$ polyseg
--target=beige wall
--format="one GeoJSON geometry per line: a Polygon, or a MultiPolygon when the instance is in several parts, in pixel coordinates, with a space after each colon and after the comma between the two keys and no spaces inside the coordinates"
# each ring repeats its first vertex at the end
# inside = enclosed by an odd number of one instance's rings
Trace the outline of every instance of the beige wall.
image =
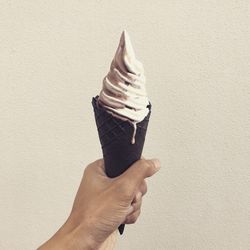
{"type": "Polygon", "coordinates": [[[137,224],[126,228],[125,235],[119,239],[117,249],[143,250],[242,250],[250,249],[250,55],[250,10],[249,1],[214,1],[183,1],[114,1],[27,1],[6,1],[0,2],[0,200],[0,249],[33,249],[52,234],[67,217],[84,168],[90,162],[101,156],[100,148],[91,105],[91,98],[99,91],[103,77],[107,71],[116,49],[121,31],[125,28],[129,32],[138,57],[145,65],[148,92],[153,104],[153,110],[144,151],[145,157],[159,157],[162,162],[162,171],[149,181],[149,191],[144,200],[143,212],[137,224]]]}

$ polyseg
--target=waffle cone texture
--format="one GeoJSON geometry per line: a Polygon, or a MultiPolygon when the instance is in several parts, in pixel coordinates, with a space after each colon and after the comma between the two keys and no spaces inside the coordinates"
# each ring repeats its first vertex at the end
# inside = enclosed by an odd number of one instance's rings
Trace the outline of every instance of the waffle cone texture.
{"type": "Polygon", "coordinates": [[[149,112],[142,122],[137,123],[137,129],[135,139],[135,144],[131,144],[131,141],[133,133],[133,128],[132,124],[127,121],[122,120],[113,116],[109,113],[100,105],[98,105],[98,96],[92,99],[92,104],[94,109],[96,125],[98,130],[99,139],[102,147],[103,156],[104,160],[105,170],[108,177],[116,177],[120,175],[130,167],[133,163],[141,158],[143,148],[147,130],[149,120],[151,112],[151,104],[147,106],[149,107],[149,112]]]}

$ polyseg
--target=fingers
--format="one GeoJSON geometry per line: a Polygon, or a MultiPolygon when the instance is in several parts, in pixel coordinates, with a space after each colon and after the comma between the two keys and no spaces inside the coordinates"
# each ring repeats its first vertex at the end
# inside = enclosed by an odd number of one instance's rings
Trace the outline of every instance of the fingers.
{"type": "Polygon", "coordinates": [[[101,168],[103,172],[105,172],[104,161],[103,159],[99,159],[97,162],[97,163],[100,168],[100,170],[101,168]]]}
{"type": "Polygon", "coordinates": [[[138,192],[135,197],[132,203],[127,216],[124,222],[124,224],[132,224],[136,222],[141,212],[142,200],[142,193],[140,192],[138,192]]]}
{"type": "Polygon", "coordinates": [[[142,198],[143,194],[139,191],[135,196],[127,212],[127,216],[135,212],[136,211],[141,208],[142,202],[142,198]]]}
{"type": "Polygon", "coordinates": [[[138,210],[125,218],[127,219],[124,221],[124,224],[132,224],[136,222],[141,212],[140,208],[139,210],[138,210]]]}
{"type": "Polygon", "coordinates": [[[147,185],[145,180],[144,179],[139,189],[134,197],[133,202],[132,200],[132,204],[138,203],[142,198],[142,196],[144,196],[147,192],[147,185]]]}
{"type": "Polygon", "coordinates": [[[133,211],[134,212],[140,209],[141,209],[142,201],[142,194],[140,193],[139,192],[140,196],[138,199],[137,201],[136,199],[136,201],[132,203],[133,211]]]}
{"type": "Polygon", "coordinates": [[[132,203],[128,209],[127,214],[127,216],[133,213],[134,211],[134,206],[133,208],[132,203]]]}
{"type": "Polygon", "coordinates": [[[139,201],[142,197],[142,193],[140,191],[136,193],[138,194],[135,195],[135,198],[134,198],[132,203],[135,203],[139,201]]]}
{"type": "Polygon", "coordinates": [[[142,194],[142,196],[146,194],[147,192],[147,184],[145,180],[143,180],[139,188],[139,190],[142,194]]]}
{"type": "Polygon", "coordinates": [[[154,159],[150,160],[141,159],[137,161],[122,175],[126,178],[131,178],[135,180],[135,181],[139,181],[139,183],[144,179],[153,175],[160,169],[160,163],[158,159],[154,159]]]}
{"type": "Polygon", "coordinates": [[[126,187],[128,191],[133,192],[137,189],[144,179],[153,176],[160,168],[160,163],[158,159],[154,159],[150,160],[141,159],[137,161],[136,161],[131,167],[120,176],[119,176],[118,180],[123,183],[126,187]]]}

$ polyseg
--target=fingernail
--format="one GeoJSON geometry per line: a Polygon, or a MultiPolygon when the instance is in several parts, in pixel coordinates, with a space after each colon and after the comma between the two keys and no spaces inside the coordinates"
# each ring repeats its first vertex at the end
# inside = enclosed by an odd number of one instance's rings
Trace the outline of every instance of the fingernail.
{"type": "Polygon", "coordinates": [[[151,159],[152,163],[153,162],[156,169],[159,170],[161,166],[160,163],[160,161],[159,160],[155,158],[156,159],[151,159]]]}

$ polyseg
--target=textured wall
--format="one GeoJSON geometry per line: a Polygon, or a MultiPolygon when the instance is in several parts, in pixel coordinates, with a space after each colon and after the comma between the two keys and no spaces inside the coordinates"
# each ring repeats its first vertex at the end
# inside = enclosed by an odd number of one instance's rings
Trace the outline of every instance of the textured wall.
{"type": "Polygon", "coordinates": [[[121,32],[125,28],[130,34],[138,58],[144,63],[147,79],[147,88],[153,104],[153,111],[144,152],[144,157],[160,157],[163,169],[149,182],[149,191],[144,200],[143,211],[137,225],[127,226],[125,235],[119,239],[117,249],[143,250],[218,250],[250,250],[250,82],[250,8],[248,0],[172,1],[119,1],[115,0],[103,1],[50,1],[6,0],[0,2],[0,197],[0,249],[33,249],[50,236],[66,220],[85,165],[101,156],[90,99],[99,91],[103,77],[106,73],[117,46],[121,32]]]}

